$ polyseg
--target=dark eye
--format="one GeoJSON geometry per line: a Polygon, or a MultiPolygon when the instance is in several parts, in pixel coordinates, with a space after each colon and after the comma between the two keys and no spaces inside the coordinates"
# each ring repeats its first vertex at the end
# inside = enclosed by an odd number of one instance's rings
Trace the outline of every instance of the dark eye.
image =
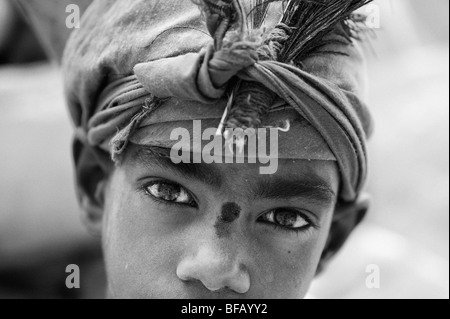
{"type": "Polygon", "coordinates": [[[292,230],[300,230],[311,226],[311,223],[299,212],[295,210],[287,209],[276,209],[262,215],[259,220],[266,223],[275,225],[275,226],[284,228],[292,230]]]}
{"type": "Polygon", "coordinates": [[[195,206],[195,201],[188,191],[180,185],[174,183],[170,183],[161,181],[156,181],[145,187],[147,194],[151,196],[160,201],[170,202],[168,203],[183,204],[193,206],[195,206]]]}

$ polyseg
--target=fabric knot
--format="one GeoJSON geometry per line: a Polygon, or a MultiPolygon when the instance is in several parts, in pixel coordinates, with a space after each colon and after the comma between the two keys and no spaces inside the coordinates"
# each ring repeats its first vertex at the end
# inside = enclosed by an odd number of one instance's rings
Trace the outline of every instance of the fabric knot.
{"type": "Polygon", "coordinates": [[[238,74],[242,70],[255,64],[259,59],[258,49],[259,49],[262,43],[262,36],[247,37],[242,40],[238,33],[234,32],[224,40],[224,44],[221,50],[215,52],[213,57],[209,62],[208,66],[209,76],[215,87],[219,88],[227,84],[231,78],[238,74]]]}
{"type": "MultiPolygon", "coordinates": [[[[367,106],[364,102],[366,85],[364,55],[357,43],[357,29],[352,24],[351,13],[371,0],[330,0],[325,4],[320,1],[292,1],[194,0],[201,6],[208,30],[195,5],[186,0],[173,1],[169,6],[158,0],[132,0],[126,1],[94,1],[84,18],[84,28],[74,31],[68,42],[63,61],[67,99],[74,122],[81,134],[76,138],[83,144],[111,152],[114,160],[123,152],[131,135],[137,135],[144,125],[161,127],[184,120],[211,119],[221,120],[225,105],[228,116],[223,125],[242,128],[259,126],[265,113],[275,113],[278,99],[283,102],[279,109],[292,109],[313,128],[338,163],[341,179],[340,200],[355,201],[367,178],[367,157],[366,140],[371,131],[372,122],[367,106]],[[155,112],[148,96],[172,99],[155,112]],[[227,105],[228,93],[234,97],[227,105]]],[[[300,142],[310,135],[291,139],[293,155],[306,159],[300,142]]],[[[153,137],[142,136],[135,143],[149,142],[153,137]]],[[[165,141],[157,140],[155,146],[168,145],[165,141]]],[[[77,159],[82,158],[82,151],[77,150],[77,159]]],[[[86,162],[78,161],[76,165],[81,166],[86,162]]]]}

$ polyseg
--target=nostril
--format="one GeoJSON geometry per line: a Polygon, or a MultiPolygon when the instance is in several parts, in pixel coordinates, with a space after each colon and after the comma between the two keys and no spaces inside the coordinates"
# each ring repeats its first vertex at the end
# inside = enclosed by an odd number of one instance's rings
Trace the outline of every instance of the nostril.
{"type": "Polygon", "coordinates": [[[250,289],[250,284],[251,286],[249,273],[245,270],[241,270],[239,273],[232,277],[228,280],[227,285],[230,289],[240,294],[244,294],[248,292],[250,289]]]}
{"type": "Polygon", "coordinates": [[[192,274],[192,273],[189,272],[187,268],[181,265],[177,268],[176,273],[178,278],[183,281],[198,281],[198,279],[194,278],[192,274]]]}
{"type": "Polygon", "coordinates": [[[203,282],[202,282],[206,289],[207,288],[209,291],[217,293],[222,291],[226,289],[227,288],[222,285],[218,285],[210,284],[203,282]]]}
{"type": "Polygon", "coordinates": [[[250,289],[250,285],[239,285],[235,287],[232,290],[239,294],[246,294],[250,289]]]}
{"type": "Polygon", "coordinates": [[[215,292],[219,292],[224,290],[233,291],[237,293],[243,294],[248,292],[250,288],[250,279],[248,271],[239,261],[238,257],[215,250],[210,247],[201,247],[194,256],[188,256],[182,259],[178,265],[176,270],[176,274],[179,279],[185,282],[199,283],[210,291],[215,292]]]}
{"type": "Polygon", "coordinates": [[[227,287],[223,287],[223,285],[219,285],[210,283],[204,280],[201,280],[194,277],[185,275],[177,271],[177,275],[179,279],[186,283],[197,284],[202,286],[212,292],[219,293],[227,289],[229,288],[227,287]]]}

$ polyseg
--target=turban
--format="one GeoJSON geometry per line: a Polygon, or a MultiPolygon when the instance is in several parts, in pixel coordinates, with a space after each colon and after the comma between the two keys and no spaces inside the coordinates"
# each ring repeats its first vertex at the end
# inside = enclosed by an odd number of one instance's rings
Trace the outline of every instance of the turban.
{"type": "Polygon", "coordinates": [[[279,126],[286,118],[290,124],[288,132],[280,132],[280,158],[336,161],[340,171],[341,181],[340,200],[355,201],[367,178],[367,158],[366,141],[372,130],[372,122],[366,103],[366,83],[363,54],[357,40],[359,33],[358,20],[350,18],[351,13],[369,1],[357,0],[304,1],[212,0],[195,1],[179,0],[158,1],[154,0],[95,0],[87,10],[81,22],[81,28],[72,33],[65,50],[63,64],[67,101],[71,115],[77,129],[76,165],[87,165],[82,159],[83,149],[94,148],[110,153],[113,159],[124,150],[128,142],[170,148],[174,142],[170,140],[170,133],[174,128],[192,125],[192,120],[201,120],[210,125],[249,128],[279,126]]]}

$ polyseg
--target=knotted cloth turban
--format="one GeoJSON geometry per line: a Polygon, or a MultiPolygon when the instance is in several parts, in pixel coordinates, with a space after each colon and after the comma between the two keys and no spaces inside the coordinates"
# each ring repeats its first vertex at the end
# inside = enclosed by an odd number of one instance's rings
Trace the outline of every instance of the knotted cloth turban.
{"type": "Polygon", "coordinates": [[[225,108],[230,106],[230,95],[239,100],[239,89],[260,90],[259,100],[243,99],[250,101],[248,105],[231,107],[228,124],[247,127],[276,125],[288,118],[291,124],[289,132],[280,134],[280,158],[290,158],[336,161],[340,170],[341,181],[340,200],[354,202],[363,187],[367,177],[367,160],[366,141],[372,130],[372,121],[365,103],[366,85],[363,54],[358,43],[349,31],[354,32],[347,22],[335,20],[330,33],[318,35],[313,32],[321,24],[321,11],[326,19],[335,18],[342,6],[349,7],[358,1],[331,0],[317,13],[299,12],[306,22],[316,19],[302,30],[302,26],[292,27],[281,22],[286,21],[286,2],[271,2],[259,22],[247,21],[256,0],[213,0],[193,2],[186,0],[95,0],[82,18],[81,27],[72,33],[65,50],[63,61],[66,95],[71,115],[76,126],[75,155],[77,169],[93,160],[83,154],[91,148],[110,154],[109,161],[124,150],[128,142],[168,148],[175,143],[169,139],[172,128],[187,126],[194,120],[201,120],[219,126],[225,108]],[[291,57],[285,45],[304,47],[314,41],[313,49],[291,57]],[[249,24],[258,25],[256,29],[248,28],[249,24]]]}

